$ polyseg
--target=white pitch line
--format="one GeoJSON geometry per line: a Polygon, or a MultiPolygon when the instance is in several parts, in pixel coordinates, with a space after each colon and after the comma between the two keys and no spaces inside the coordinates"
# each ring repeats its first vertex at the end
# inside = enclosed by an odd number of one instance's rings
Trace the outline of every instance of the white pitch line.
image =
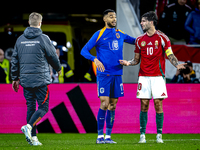
{"type": "MultiPolygon", "coordinates": [[[[200,141],[200,139],[163,139],[163,141],[191,141],[189,140],[194,141],[200,141]]],[[[157,141],[155,140],[146,140],[149,141],[157,141]]]]}

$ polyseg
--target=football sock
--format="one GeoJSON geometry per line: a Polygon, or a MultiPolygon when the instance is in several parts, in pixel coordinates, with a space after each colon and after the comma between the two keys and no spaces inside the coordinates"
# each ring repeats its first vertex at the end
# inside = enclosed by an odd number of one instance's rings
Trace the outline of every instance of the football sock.
{"type": "MultiPolygon", "coordinates": [[[[27,123],[28,123],[32,115],[34,114],[35,110],[35,109],[31,110],[28,110],[27,113],[27,123]]],[[[38,127],[34,126],[32,129],[32,133],[31,131],[32,135],[32,136],[36,136],[36,128],[38,127]]]]}
{"type": "Polygon", "coordinates": [[[37,129],[36,124],[32,129],[32,137],[35,136],[36,136],[36,127],[37,129]]]}
{"type": "Polygon", "coordinates": [[[97,117],[97,125],[98,133],[98,137],[102,135],[103,135],[103,130],[105,119],[106,110],[103,110],[99,108],[98,114],[97,117]]]}
{"type": "Polygon", "coordinates": [[[36,122],[37,124],[46,113],[47,112],[42,109],[39,109],[36,111],[35,112],[30,119],[28,123],[29,124],[33,127],[36,125],[36,122]]]}
{"type": "Polygon", "coordinates": [[[111,136],[111,134],[114,122],[115,116],[115,111],[107,110],[106,123],[106,138],[110,138],[111,136]]]}
{"type": "Polygon", "coordinates": [[[140,132],[141,134],[145,134],[146,130],[147,118],[147,112],[142,112],[141,110],[140,115],[140,132]]]}
{"type": "Polygon", "coordinates": [[[163,122],[164,117],[163,113],[156,113],[156,120],[157,128],[157,132],[158,134],[162,134],[163,122]]]}

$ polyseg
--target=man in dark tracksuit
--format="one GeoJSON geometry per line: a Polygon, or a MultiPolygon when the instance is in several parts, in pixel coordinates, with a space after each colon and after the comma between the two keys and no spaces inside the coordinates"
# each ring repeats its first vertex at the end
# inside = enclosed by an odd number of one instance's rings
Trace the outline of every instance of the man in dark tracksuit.
{"type": "Polygon", "coordinates": [[[185,0],[175,0],[175,2],[166,6],[160,18],[158,25],[158,29],[165,33],[169,38],[172,44],[176,43],[177,42],[184,42],[188,40],[188,34],[185,29],[184,25],[187,17],[191,11],[191,7],[186,4],[187,1],[185,0]]]}
{"type": "Polygon", "coordinates": [[[13,90],[17,92],[20,84],[23,88],[24,96],[26,100],[27,108],[27,125],[21,127],[21,131],[25,134],[27,142],[31,145],[42,145],[38,140],[36,134],[36,125],[41,119],[48,111],[49,99],[49,91],[48,86],[51,82],[49,63],[60,75],[61,66],[58,58],[56,54],[56,51],[49,38],[47,35],[43,34],[40,28],[41,27],[42,17],[39,13],[31,13],[29,17],[29,21],[30,27],[27,27],[22,35],[17,39],[14,50],[12,55],[11,68],[11,74],[13,82],[12,84],[13,90]],[[36,112],[36,99],[39,106],[36,112]]]}

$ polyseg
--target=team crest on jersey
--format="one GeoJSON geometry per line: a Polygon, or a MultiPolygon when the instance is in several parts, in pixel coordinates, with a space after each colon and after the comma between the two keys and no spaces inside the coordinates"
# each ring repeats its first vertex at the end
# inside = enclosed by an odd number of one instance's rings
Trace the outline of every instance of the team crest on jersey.
{"type": "Polygon", "coordinates": [[[116,37],[119,39],[120,38],[120,34],[118,33],[116,33],[116,37]]]}
{"type": "Polygon", "coordinates": [[[156,40],[155,43],[155,49],[158,49],[158,40],[156,40]]]}
{"type": "Polygon", "coordinates": [[[144,47],[146,44],[145,40],[144,42],[143,40],[141,43],[141,47],[142,45],[144,47]]]}

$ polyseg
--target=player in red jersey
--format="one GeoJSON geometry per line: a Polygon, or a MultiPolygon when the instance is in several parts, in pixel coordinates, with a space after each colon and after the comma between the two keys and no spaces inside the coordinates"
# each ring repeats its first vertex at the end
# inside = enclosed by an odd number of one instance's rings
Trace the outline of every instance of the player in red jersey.
{"type": "Polygon", "coordinates": [[[135,49],[135,54],[134,59],[129,61],[123,60],[119,60],[122,65],[129,66],[137,65],[141,61],[139,73],[138,87],[137,92],[137,96],[141,101],[140,124],[140,139],[139,143],[146,143],[145,134],[146,130],[147,118],[147,114],[149,107],[149,103],[150,99],[154,98],[154,104],[156,112],[157,136],[157,143],[163,143],[162,137],[163,117],[163,107],[162,100],[167,98],[167,93],[165,79],[165,53],[172,64],[179,70],[184,69],[186,64],[179,64],[177,59],[172,52],[171,45],[170,41],[166,35],[160,31],[156,31],[155,27],[158,19],[156,14],[152,11],[146,13],[142,16],[141,23],[143,29],[145,33],[137,38],[135,44],[136,48],[135,49]]]}

